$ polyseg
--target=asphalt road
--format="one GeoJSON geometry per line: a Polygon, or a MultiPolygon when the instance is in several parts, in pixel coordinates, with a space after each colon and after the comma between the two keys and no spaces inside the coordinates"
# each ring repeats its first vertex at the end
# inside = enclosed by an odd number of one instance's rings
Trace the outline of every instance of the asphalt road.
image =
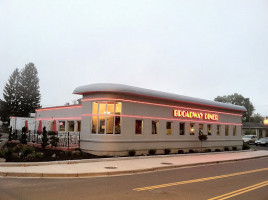
{"type": "Polygon", "coordinates": [[[217,199],[229,199],[246,200],[244,199],[264,200],[268,200],[268,158],[258,158],[249,160],[218,164],[192,167],[146,173],[105,177],[90,178],[56,179],[34,178],[8,178],[4,177],[0,178],[0,200],[56,200],[83,200],[88,199],[93,200],[97,199],[104,200],[108,199],[113,200],[151,199],[158,200],[168,199],[172,200],[184,199],[195,200],[210,199],[221,195],[228,194],[217,199]]]}

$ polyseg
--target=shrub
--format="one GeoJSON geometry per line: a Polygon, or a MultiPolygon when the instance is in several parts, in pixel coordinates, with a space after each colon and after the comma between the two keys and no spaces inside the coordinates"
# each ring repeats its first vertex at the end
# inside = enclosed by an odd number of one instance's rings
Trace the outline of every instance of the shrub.
{"type": "Polygon", "coordinates": [[[26,156],[26,157],[28,161],[32,161],[36,159],[36,154],[35,153],[31,153],[26,156]]]}
{"type": "Polygon", "coordinates": [[[203,151],[207,152],[211,152],[211,149],[206,149],[203,151]]]}
{"type": "Polygon", "coordinates": [[[4,158],[5,154],[4,150],[0,149],[0,158],[4,158]]]}
{"type": "Polygon", "coordinates": [[[194,153],[194,150],[190,149],[189,148],[189,153],[194,153]]]}
{"type": "Polygon", "coordinates": [[[43,131],[43,133],[42,142],[41,144],[43,149],[44,148],[48,145],[48,140],[49,140],[47,136],[46,126],[45,128],[44,126],[43,131]]]}
{"type": "Polygon", "coordinates": [[[229,147],[224,147],[224,151],[229,151],[229,147]]]}
{"type": "Polygon", "coordinates": [[[178,150],[178,154],[183,154],[185,152],[182,150],[178,150]]]}
{"type": "Polygon", "coordinates": [[[21,155],[24,157],[26,157],[30,154],[34,153],[35,150],[34,147],[30,146],[25,146],[21,151],[21,155]]]}
{"type": "Polygon", "coordinates": [[[48,131],[48,135],[53,136],[57,135],[57,132],[52,131],[48,131]]]}
{"type": "Polygon", "coordinates": [[[24,126],[22,129],[22,133],[20,141],[21,144],[27,144],[27,138],[26,131],[27,133],[27,128],[24,126]]]}
{"type": "Polygon", "coordinates": [[[148,155],[155,155],[156,151],[155,149],[150,149],[148,153],[150,154],[148,155]]]}
{"type": "Polygon", "coordinates": [[[50,143],[52,147],[55,146],[53,147],[57,147],[58,141],[59,143],[59,138],[53,135],[50,139],[50,143]]]}
{"type": "Polygon", "coordinates": [[[21,151],[25,146],[26,148],[26,145],[19,143],[21,144],[17,144],[13,149],[14,152],[17,153],[21,152],[21,151]]]}
{"type": "Polygon", "coordinates": [[[221,150],[219,149],[215,149],[215,152],[221,152],[221,150]]]}
{"type": "Polygon", "coordinates": [[[128,153],[129,156],[135,156],[136,155],[136,151],[134,150],[129,150],[128,153]]]}
{"type": "Polygon", "coordinates": [[[247,143],[243,143],[243,148],[241,149],[246,150],[250,149],[250,147],[247,143]]]}
{"type": "Polygon", "coordinates": [[[166,155],[170,154],[171,150],[167,148],[165,149],[164,150],[164,154],[166,155]]]}
{"type": "Polygon", "coordinates": [[[9,148],[8,148],[4,150],[4,158],[12,158],[13,156],[13,149],[9,148]]]}
{"type": "Polygon", "coordinates": [[[2,135],[0,132],[0,137],[1,139],[2,135]]]}
{"type": "Polygon", "coordinates": [[[37,152],[36,151],[35,156],[37,159],[43,158],[44,154],[41,152],[37,152]]]}
{"type": "Polygon", "coordinates": [[[237,150],[237,147],[232,147],[232,150],[235,151],[237,150]]]}
{"type": "Polygon", "coordinates": [[[65,155],[65,156],[70,157],[71,157],[72,153],[71,151],[64,151],[65,155]]]}

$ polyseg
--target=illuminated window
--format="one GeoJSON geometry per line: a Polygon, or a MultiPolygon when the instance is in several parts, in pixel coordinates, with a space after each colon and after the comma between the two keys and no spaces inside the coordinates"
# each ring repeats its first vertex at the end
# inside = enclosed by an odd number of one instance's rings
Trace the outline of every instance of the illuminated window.
{"type": "Polygon", "coordinates": [[[229,126],[227,125],[225,125],[225,136],[228,136],[229,134],[229,126]]]}
{"type": "Polygon", "coordinates": [[[190,123],[190,135],[194,135],[195,129],[194,128],[194,124],[192,123],[190,123]]]}
{"type": "Polygon", "coordinates": [[[171,135],[172,133],[172,127],[173,123],[171,122],[166,122],[166,133],[167,135],[171,135]]]}
{"type": "Polygon", "coordinates": [[[59,131],[65,131],[65,121],[59,121],[59,131]]]}
{"type": "Polygon", "coordinates": [[[74,121],[68,121],[68,131],[69,131],[73,132],[74,130],[74,121]]]}
{"type": "Polygon", "coordinates": [[[180,123],[180,128],[179,133],[180,135],[184,135],[185,133],[184,134],[185,130],[185,123],[180,123]]]}
{"type": "Polygon", "coordinates": [[[143,125],[143,121],[141,120],[136,120],[135,125],[135,134],[142,134],[143,125]]]}
{"type": "Polygon", "coordinates": [[[209,124],[208,123],[207,128],[208,135],[212,135],[211,124],[209,124]]]}
{"type": "Polygon", "coordinates": [[[121,129],[120,116],[116,116],[121,114],[122,107],[122,103],[120,102],[107,102],[102,101],[98,102],[92,102],[92,115],[93,113],[92,120],[92,134],[119,134],[121,133],[121,129]]]}
{"type": "Polygon", "coordinates": [[[221,127],[220,125],[217,125],[217,130],[216,134],[219,135],[220,135],[220,131],[221,127]]]}
{"type": "Polygon", "coordinates": [[[159,121],[152,121],[152,134],[158,134],[159,126],[159,121]]]}
{"type": "Polygon", "coordinates": [[[203,124],[199,124],[199,135],[203,134],[203,126],[204,128],[203,124]]]}
{"type": "Polygon", "coordinates": [[[237,135],[236,134],[236,126],[233,126],[233,136],[237,135]]]}

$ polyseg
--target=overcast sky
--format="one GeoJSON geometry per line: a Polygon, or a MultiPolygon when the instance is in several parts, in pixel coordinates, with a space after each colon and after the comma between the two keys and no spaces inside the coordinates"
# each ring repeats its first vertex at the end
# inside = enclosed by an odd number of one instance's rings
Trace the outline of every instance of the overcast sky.
{"type": "Polygon", "coordinates": [[[17,68],[22,69],[28,62],[33,62],[38,69],[42,99],[41,103],[43,107],[61,105],[81,97],[71,93],[78,86],[94,83],[108,82],[125,84],[211,100],[220,95],[226,95],[237,93],[249,98],[255,107],[257,113],[268,116],[268,0],[262,0],[164,0],[160,1],[154,0],[128,0],[117,1],[113,0],[87,0],[83,1],[75,0],[41,0],[0,0],[0,96],[2,100],[2,91],[11,73],[17,68]]]}

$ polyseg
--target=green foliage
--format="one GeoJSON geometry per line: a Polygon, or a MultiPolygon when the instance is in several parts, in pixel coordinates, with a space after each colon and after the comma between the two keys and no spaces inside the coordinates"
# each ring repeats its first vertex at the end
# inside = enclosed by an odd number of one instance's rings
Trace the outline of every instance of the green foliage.
{"type": "Polygon", "coordinates": [[[166,155],[170,154],[171,150],[167,148],[165,149],[164,150],[164,154],[166,155]]]}
{"type": "Polygon", "coordinates": [[[17,144],[13,149],[14,152],[17,153],[21,152],[21,151],[25,146],[26,148],[26,145],[19,143],[21,144],[17,144]]]}
{"type": "Polygon", "coordinates": [[[249,144],[245,143],[243,143],[243,147],[242,148],[243,150],[247,150],[251,148],[250,147],[249,144]]]}
{"type": "Polygon", "coordinates": [[[12,158],[13,156],[13,149],[12,148],[8,148],[4,150],[4,158],[8,159],[6,158],[12,158]]]}
{"type": "Polygon", "coordinates": [[[230,150],[229,147],[224,147],[224,151],[229,151],[230,150]]]}
{"type": "Polygon", "coordinates": [[[251,115],[252,117],[253,112],[255,109],[249,98],[244,98],[242,95],[235,93],[231,95],[218,96],[213,100],[216,101],[226,103],[230,103],[236,105],[244,106],[245,107],[247,111],[243,114],[243,121],[245,122],[249,122],[250,120],[251,115]]]}
{"type": "Polygon", "coordinates": [[[21,155],[22,157],[26,157],[30,154],[34,153],[35,150],[34,147],[30,146],[26,146],[24,147],[23,147],[21,151],[21,155]]]}
{"type": "Polygon", "coordinates": [[[247,129],[244,133],[244,135],[256,135],[256,131],[251,129],[247,129]]]}
{"type": "Polygon", "coordinates": [[[48,131],[48,135],[53,136],[57,135],[57,132],[53,131],[48,131]]]}
{"type": "Polygon", "coordinates": [[[25,127],[22,128],[22,133],[20,141],[21,144],[25,144],[26,146],[27,142],[27,135],[26,134],[27,128],[25,127]]]}
{"type": "Polygon", "coordinates": [[[44,127],[43,130],[42,143],[41,144],[42,148],[44,148],[48,145],[49,145],[48,141],[49,141],[47,134],[46,127],[44,127]]]}
{"type": "Polygon", "coordinates": [[[0,149],[0,158],[4,158],[5,154],[5,153],[3,149],[0,149]]]}
{"type": "Polygon", "coordinates": [[[129,150],[128,153],[129,156],[135,156],[136,155],[136,151],[134,150],[129,150]]]}
{"type": "Polygon", "coordinates": [[[11,141],[13,139],[12,130],[12,125],[9,130],[8,141],[11,141]]]}
{"type": "Polygon", "coordinates": [[[264,118],[264,117],[259,114],[258,112],[257,114],[253,114],[251,118],[250,116],[250,122],[258,123],[263,122],[264,118]]]}
{"type": "Polygon", "coordinates": [[[195,153],[195,151],[191,149],[189,149],[189,153],[195,153]]]}
{"type": "Polygon", "coordinates": [[[201,133],[198,137],[200,141],[204,141],[207,140],[207,135],[202,134],[201,133]]]}
{"type": "Polygon", "coordinates": [[[155,149],[151,149],[148,151],[149,155],[155,155],[156,151],[155,149]]]}
{"type": "Polygon", "coordinates": [[[33,63],[28,63],[22,70],[20,76],[20,82],[19,87],[20,85],[21,103],[21,113],[19,113],[23,116],[28,116],[30,112],[31,113],[35,112],[35,108],[36,109],[40,107],[40,101],[41,97],[39,89],[39,81],[37,69],[33,63]]]}
{"type": "Polygon", "coordinates": [[[178,154],[183,154],[185,152],[182,150],[178,150],[178,154]]]}
{"type": "Polygon", "coordinates": [[[8,122],[10,116],[28,117],[30,113],[35,112],[35,109],[40,107],[40,97],[41,99],[39,88],[39,80],[37,70],[33,63],[29,63],[20,71],[16,68],[10,76],[8,81],[5,86],[3,92],[4,101],[0,100],[0,117],[3,122],[8,122]]]}
{"type": "Polygon", "coordinates": [[[66,151],[64,152],[67,157],[71,157],[72,153],[71,151],[66,151]]]}
{"type": "Polygon", "coordinates": [[[59,143],[59,138],[54,135],[50,137],[50,143],[52,147],[57,147],[58,141],[59,143]]]}
{"type": "Polygon", "coordinates": [[[232,147],[233,152],[234,151],[237,151],[237,147],[232,147]]]}

